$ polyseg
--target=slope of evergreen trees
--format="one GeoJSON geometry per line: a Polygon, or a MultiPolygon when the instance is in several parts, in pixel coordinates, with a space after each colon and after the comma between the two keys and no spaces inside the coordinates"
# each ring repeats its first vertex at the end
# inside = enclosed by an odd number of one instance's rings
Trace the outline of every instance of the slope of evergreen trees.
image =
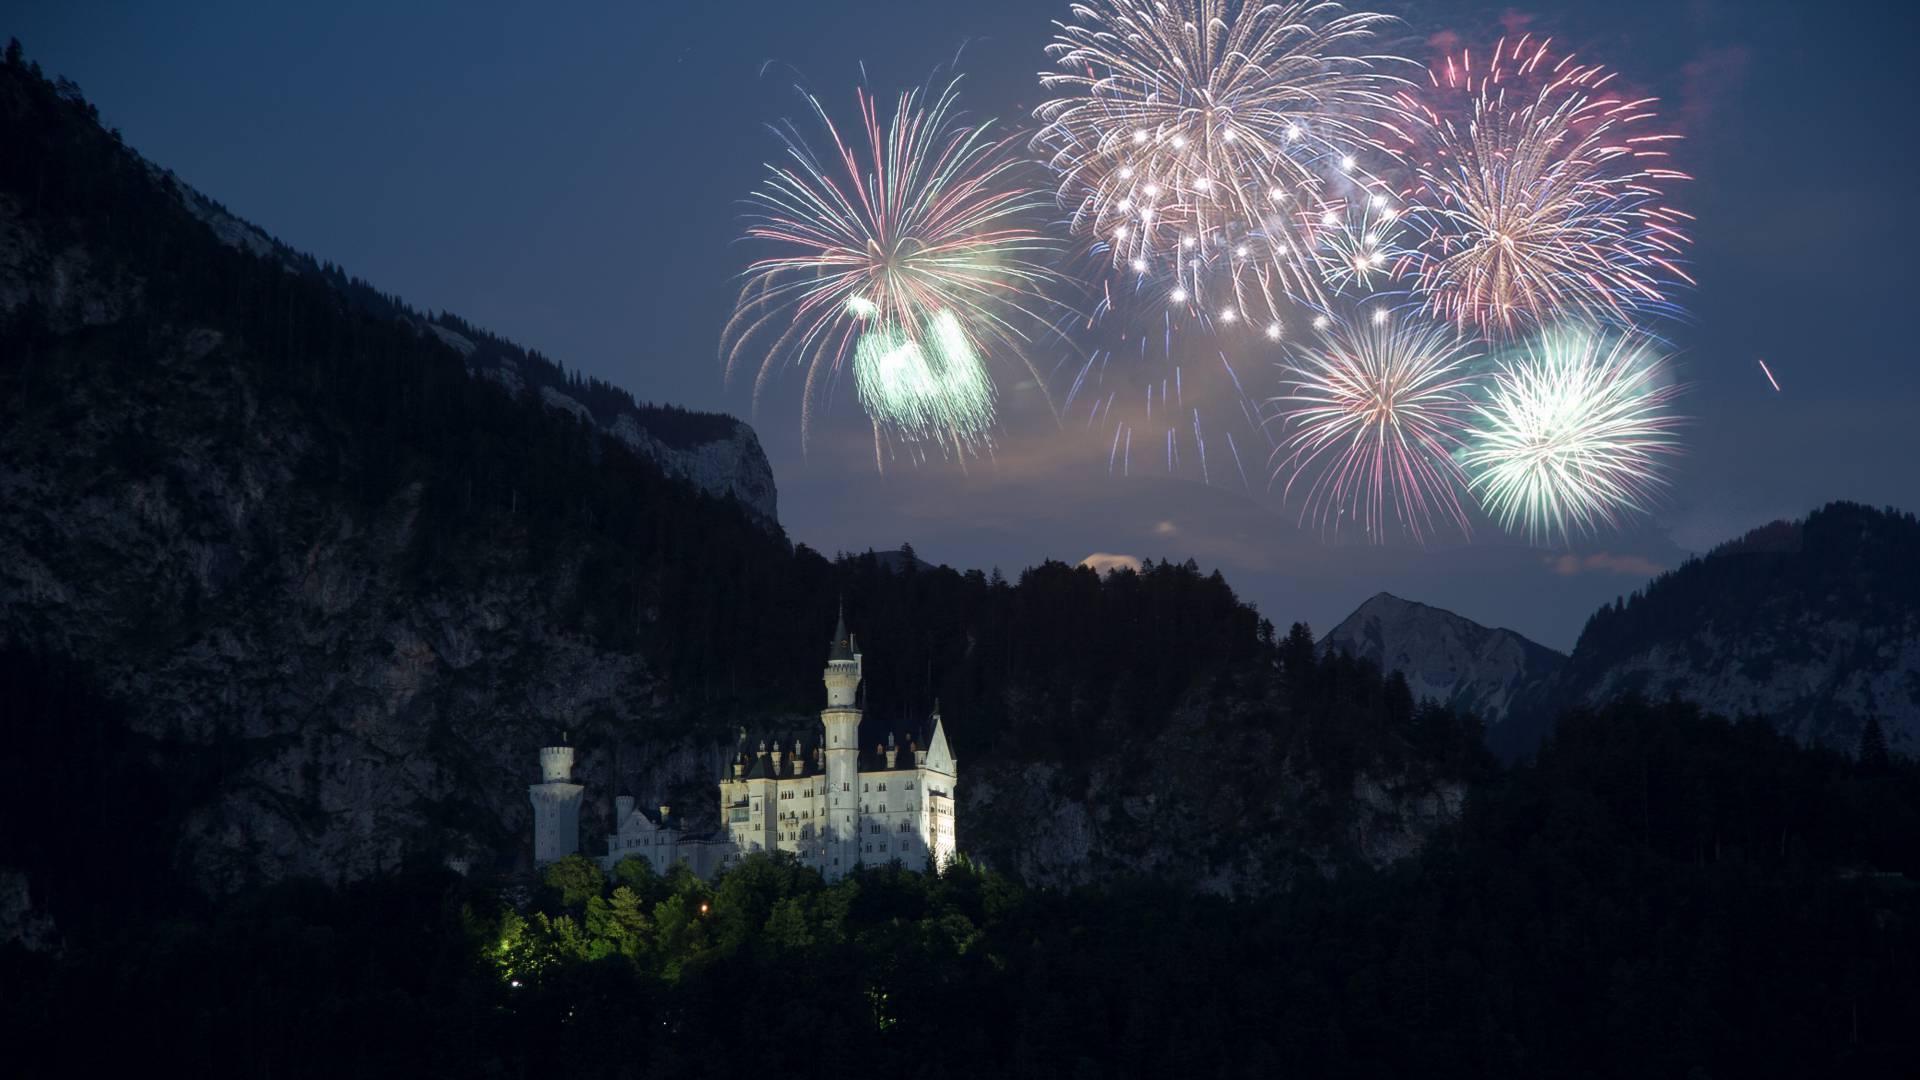
{"type": "Polygon", "coordinates": [[[1682,706],[1632,703],[1566,717],[1537,760],[1483,780],[1462,823],[1419,857],[1384,871],[1314,880],[1260,903],[1194,895],[1174,884],[1123,880],[1071,891],[1032,890],[966,863],[933,876],[898,867],[867,868],[833,885],[786,860],[756,856],[711,884],[629,860],[608,877],[579,857],[551,866],[529,894],[427,872],[336,888],[296,881],[204,909],[137,916],[52,956],[0,950],[0,1041],[28,1075],[92,1072],[131,1048],[193,1071],[240,1075],[733,1076],[773,1069],[787,1076],[838,1076],[853,1068],[904,1076],[1905,1076],[1920,1054],[1920,766],[1898,757],[1869,766],[1791,744],[1758,723],[1729,724],[1682,706]]]}

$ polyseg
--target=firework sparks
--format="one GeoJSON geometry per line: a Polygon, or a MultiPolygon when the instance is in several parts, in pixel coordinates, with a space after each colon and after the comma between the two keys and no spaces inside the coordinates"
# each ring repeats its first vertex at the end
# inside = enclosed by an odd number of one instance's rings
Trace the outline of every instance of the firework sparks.
{"type": "Polygon", "coordinates": [[[1430,95],[1403,94],[1402,104],[1414,118],[1409,153],[1418,163],[1415,218],[1421,260],[1416,282],[1430,309],[1479,332],[1509,337],[1567,316],[1630,325],[1641,313],[1669,310],[1672,284],[1693,281],[1680,266],[1689,216],[1664,203],[1663,186],[1688,177],[1668,166],[1667,146],[1679,136],[1652,129],[1654,98],[1634,98],[1609,88],[1615,76],[1600,67],[1550,57],[1547,42],[1524,36],[1501,42],[1490,58],[1464,53],[1434,68],[1430,95]]]}
{"type": "Polygon", "coordinates": [[[1593,330],[1559,330],[1542,335],[1519,356],[1498,366],[1485,402],[1476,406],[1474,428],[1462,460],[1474,491],[1504,528],[1522,527],[1535,542],[1616,524],[1625,513],[1644,511],[1651,496],[1665,484],[1664,461],[1678,448],[1673,433],[1679,422],[1668,409],[1678,387],[1664,381],[1665,360],[1647,337],[1633,332],[1611,335],[1593,330]]]}
{"type": "Polygon", "coordinates": [[[1394,110],[1396,80],[1381,69],[1389,59],[1356,52],[1388,16],[1343,12],[1336,4],[1306,0],[1264,3],[1235,0],[1090,0],[1076,5],[1048,50],[1060,70],[1042,75],[1043,86],[1062,95],[1035,110],[1043,127],[1034,142],[1058,176],[1060,199],[1072,209],[1071,227],[1119,272],[1162,276],[1166,303],[1229,321],[1262,325],[1279,316],[1283,298],[1321,296],[1313,221],[1330,183],[1362,179],[1355,149],[1380,145],[1381,116],[1394,110]]]}
{"type": "Polygon", "coordinates": [[[776,128],[787,153],[753,194],[747,236],[776,245],[779,252],[752,263],[723,339],[728,377],[757,360],[755,404],[773,374],[788,364],[806,370],[801,438],[809,437],[816,402],[852,358],[859,397],[875,426],[876,438],[937,439],[963,450],[979,447],[994,419],[994,390],[982,360],[990,355],[1023,358],[1026,325],[1042,325],[1051,273],[1040,261],[1051,247],[1026,221],[1046,204],[1044,193],[1017,182],[1020,159],[1012,142],[957,118],[955,81],[930,97],[919,90],[900,95],[890,118],[883,118],[872,95],[859,90],[860,139],[850,143],[815,96],[803,94],[826,139],[820,154],[791,121],[776,128]]]}
{"type": "Polygon", "coordinates": [[[1408,269],[1413,257],[1401,244],[1403,217],[1396,199],[1382,192],[1365,192],[1350,200],[1339,210],[1329,208],[1321,213],[1320,243],[1326,281],[1332,288],[1370,292],[1379,284],[1393,281],[1408,269]]]}
{"type": "Polygon", "coordinates": [[[992,427],[995,412],[993,386],[983,364],[952,310],[942,310],[933,315],[930,323],[909,336],[901,327],[881,328],[862,334],[855,347],[853,364],[858,396],[870,417],[883,418],[888,427],[910,441],[937,440],[959,433],[984,432],[992,427]]]}
{"type": "Polygon", "coordinates": [[[1291,497],[1296,484],[1304,486],[1303,522],[1310,517],[1323,529],[1336,529],[1342,521],[1356,522],[1372,542],[1386,542],[1390,519],[1396,519],[1413,539],[1422,543],[1440,520],[1454,522],[1464,534],[1471,531],[1460,497],[1468,482],[1453,458],[1472,410],[1469,365],[1477,355],[1447,327],[1367,318],[1363,320],[1327,319],[1316,345],[1302,349],[1283,377],[1290,391],[1272,402],[1288,433],[1275,457],[1283,456],[1274,475],[1286,474],[1285,491],[1291,497]]]}
{"type": "Polygon", "coordinates": [[[1757,358],[1758,364],[1772,387],[1777,393],[1781,392],[1781,387],[1771,370],[1763,358],[1757,358]]]}

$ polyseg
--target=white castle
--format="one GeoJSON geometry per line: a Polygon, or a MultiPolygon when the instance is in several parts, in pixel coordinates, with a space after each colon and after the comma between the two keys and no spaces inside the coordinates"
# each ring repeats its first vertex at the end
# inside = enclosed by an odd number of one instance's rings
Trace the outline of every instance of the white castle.
{"type": "MultiPolygon", "coordinates": [[[[892,735],[866,752],[858,745],[862,714],[856,695],[863,676],[862,656],[841,614],[823,675],[827,696],[820,743],[808,749],[796,738],[789,751],[762,741],[755,753],[741,746],[724,767],[718,784],[721,833],[701,836],[685,834],[670,806],[660,805],[657,815],[638,808],[629,794],[615,798],[615,829],[601,863],[608,869],[629,856],[647,859],[659,873],[684,860],[693,872],[707,878],[746,853],[783,851],[834,880],[858,864],[900,860],[908,866],[944,866],[956,852],[955,767],[937,704],[922,746],[917,737],[892,735]]],[[[572,747],[560,746],[541,749],[543,782],[528,789],[535,810],[535,862],[547,863],[576,851],[582,786],[571,782],[572,747]]]]}

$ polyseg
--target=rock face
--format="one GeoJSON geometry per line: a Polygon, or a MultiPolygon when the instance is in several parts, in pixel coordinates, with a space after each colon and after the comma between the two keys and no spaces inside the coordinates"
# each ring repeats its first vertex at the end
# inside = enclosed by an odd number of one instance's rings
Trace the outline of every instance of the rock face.
{"type": "Polygon", "coordinates": [[[1339,650],[1378,664],[1383,671],[1401,673],[1417,699],[1429,699],[1478,715],[1488,727],[1490,743],[1501,746],[1500,729],[1511,717],[1529,715],[1567,658],[1510,630],[1489,628],[1450,612],[1383,592],[1369,599],[1320,641],[1322,651],[1339,650]]]}
{"type": "Polygon", "coordinates": [[[674,445],[654,436],[633,413],[620,412],[607,431],[630,448],[653,459],[666,473],[711,493],[736,498],[766,525],[777,525],[777,493],[771,468],[752,427],[736,420],[718,437],[685,445],[674,445]]]}
{"type": "MultiPolygon", "coordinates": [[[[0,497],[11,510],[0,522],[0,636],[88,663],[105,695],[133,703],[137,731],[235,755],[228,779],[182,825],[180,850],[194,880],[214,890],[302,873],[337,880],[396,868],[408,857],[443,852],[492,866],[516,852],[529,815],[524,787],[530,751],[575,717],[600,712],[617,725],[645,727],[658,710],[654,677],[644,657],[601,647],[557,627],[554,612],[577,588],[569,578],[580,553],[564,547],[531,571],[506,549],[457,583],[420,591],[410,564],[422,491],[411,485],[369,510],[301,482],[324,462],[325,431],[266,392],[219,334],[202,330],[160,344],[150,355],[147,377],[128,379],[69,355],[68,402],[78,419],[52,447],[32,428],[0,437],[0,497]],[[207,430],[213,416],[227,416],[223,432],[207,430]]],[[[690,756],[717,770],[719,747],[690,738],[631,749],[628,764],[690,756]]],[[[610,762],[589,760],[585,771],[609,775],[610,762]]]]}
{"type": "Polygon", "coordinates": [[[1598,703],[1623,693],[1687,699],[1727,716],[1762,715],[1795,739],[1852,750],[1869,715],[1878,715],[1891,747],[1911,753],[1920,746],[1920,525],[1912,515],[1836,502],[1797,522],[1775,522],[1664,575],[1622,604],[1603,608],[1591,618],[1553,691],[1556,707],[1598,703]]]}

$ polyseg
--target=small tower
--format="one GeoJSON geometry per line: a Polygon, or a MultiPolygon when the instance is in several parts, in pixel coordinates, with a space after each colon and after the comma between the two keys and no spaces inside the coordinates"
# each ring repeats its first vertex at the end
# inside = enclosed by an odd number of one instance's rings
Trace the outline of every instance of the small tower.
{"type": "Polygon", "coordinates": [[[936,700],[927,750],[915,754],[915,766],[920,787],[924,794],[926,810],[923,827],[926,846],[935,867],[945,867],[957,852],[957,810],[956,797],[957,763],[949,745],[939,707],[936,700]]]}
{"type": "Polygon", "coordinates": [[[560,744],[541,748],[539,753],[543,782],[529,786],[529,795],[534,811],[534,856],[537,865],[543,865],[578,852],[578,822],[584,786],[571,782],[574,753],[564,734],[560,744]]]}
{"type": "Polygon", "coordinates": [[[829,880],[844,875],[858,860],[859,841],[858,740],[861,712],[856,703],[856,693],[862,678],[862,659],[852,635],[847,632],[842,605],[823,674],[828,706],[822,711],[826,822],[822,830],[825,846],[822,869],[829,880]]]}

